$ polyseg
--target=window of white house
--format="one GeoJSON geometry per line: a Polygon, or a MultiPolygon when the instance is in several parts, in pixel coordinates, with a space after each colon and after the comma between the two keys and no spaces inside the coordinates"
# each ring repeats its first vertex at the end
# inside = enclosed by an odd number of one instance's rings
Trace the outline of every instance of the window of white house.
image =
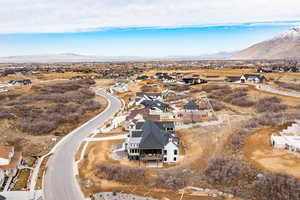
{"type": "Polygon", "coordinates": [[[165,156],[164,161],[167,161],[167,158],[165,156]]]}
{"type": "Polygon", "coordinates": [[[176,157],[174,157],[174,161],[176,161],[176,157]]]}
{"type": "Polygon", "coordinates": [[[177,155],[177,150],[174,150],[174,155],[177,155]]]}
{"type": "Polygon", "coordinates": [[[168,154],[167,153],[167,150],[164,150],[164,155],[168,154]]]}

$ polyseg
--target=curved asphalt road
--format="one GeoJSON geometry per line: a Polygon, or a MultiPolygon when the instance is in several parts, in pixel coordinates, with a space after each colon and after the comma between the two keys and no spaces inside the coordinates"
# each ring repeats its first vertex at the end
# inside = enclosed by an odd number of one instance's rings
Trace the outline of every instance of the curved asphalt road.
{"type": "Polygon", "coordinates": [[[75,177],[75,157],[76,151],[82,141],[95,130],[100,127],[117,112],[121,109],[121,103],[119,99],[110,95],[105,94],[99,90],[95,93],[102,96],[106,98],[108,102],[108,107],[100,114],[80,127],[73,131],[52,149],[53,154],[50,158],[47,165],[47,170],[44,179],[43,183],[44,197],[45,200],[83,200],[84,198],[80,188],[75,177]]]}

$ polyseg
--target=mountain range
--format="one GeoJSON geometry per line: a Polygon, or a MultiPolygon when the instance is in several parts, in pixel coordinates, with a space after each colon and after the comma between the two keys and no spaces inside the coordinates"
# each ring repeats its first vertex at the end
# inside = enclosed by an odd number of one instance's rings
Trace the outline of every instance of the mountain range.
{"type": "Polygon", "coordinates": [[[220,52],[212,54],[207,54],[195,56],[180,56],[152,57],[122,56],[97,56],[83,55],[72,53],[50,54],[36,55],[18,56],[0,57],[0,63],[26,63],[69,62],[97,62],[120,61],[139,61],[162,60],[227,60],[225,59],[234,60],[244,60],[267,59],[286,59],[295,58],[300,59],[300,27],[296,27],[289,30],[274,37],[270,39],[253,45],[243,50],[234,52],[220,52]]]}
{"type": "Polygon", "coordinates": [[[33,55],[19,56],[0,57],[0,63],[43,63],[66,62],[98,62],[121,61],[139,61],[162,60],[198,60],[225,59],[233,55],[233,52],[219,52],[214,54],[208,54],[196,56],[177,56],[155,57],[149,57],[127,56],[95,56],[83,55],[72,53],[50,54],[33,55]]]}
{"type": "Polygon", "coordinates": [[[253,45],[248,48],[245,49],[230,57],[230,59],[238,60],[269,59],[288,59],[295,58],[299,59],[300,57],[300,27],[296,27],[289,30],[270,39],[253,45]]]}

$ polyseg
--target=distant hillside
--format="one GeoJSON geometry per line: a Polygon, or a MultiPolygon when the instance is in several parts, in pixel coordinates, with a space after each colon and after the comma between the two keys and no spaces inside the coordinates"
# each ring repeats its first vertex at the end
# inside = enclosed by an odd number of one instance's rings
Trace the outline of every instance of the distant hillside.
{"type": "Polygon", "coordinates": [[[235,54],[237,52],[219,52],[215,53],[209,54],[204,54],[197,56],[169,56],[161,59],[168,60],[224,60],[229,58],[235,54]]]}
{"type": "Polygon", "coordinates": [[[232,59],[240,60],[253,59],[275,59],[296,58],[300,58],[300,27],[296,28],[293,28],[284,33],[281,34],[273,38],[254,45],[246,49],[241,51],[234,55],[229,58],[232,59]]]}
{"type": "Polygon", "coordinates": [[[118,61],[139,61],[162,60],[218,60],[227,59],[235,53],[233,52],[221,52],[213,54],[208,54],[196,56],[178,56],[156,57],[149,57],[127,56],[90,56],[71,53],[54,54],[34,55],[18,56],[0,57],[0,63],[43,63],[66,62],[95,62],[118,61]]]}
{"type": "Polygon", "coordinates": [[[71,53],[65,53],[61,54],[49,54],[37,55],[17,56],[4,57],[0,57],[0,62],[5,63],[5,62],[8,63],[14,62],[18,63],[25,62],[23,63],[32,62],[72,62],[91,61],[95,60],[98,58],[91,56],[87,56],[71,53]]]}

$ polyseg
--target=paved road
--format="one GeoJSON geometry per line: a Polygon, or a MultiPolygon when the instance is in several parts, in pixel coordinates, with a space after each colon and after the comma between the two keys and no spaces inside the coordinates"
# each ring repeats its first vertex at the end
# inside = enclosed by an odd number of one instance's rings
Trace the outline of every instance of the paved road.
{"type": "Polygon", "coordinates": [[[84,199],[83,195],[75,178],[75,162],[74,160],[76,151],[81,141],[85,139],[90,133],[94,131],[101,126],[118,111],[120,110],[121,106],[121,102],[116,98],[112,96],[105,94],[100,91],[97,91],[96,94],[103,96],[107,99],[109,103],[107,109],[99,115],[94,118],[72,132],[53,148],[53,154],[48,162],[48,167],[45,175],[43,189],[44,187],[44,200],[82,200],[84,199]]]}
{"type": "Polygon", "coordinates": [[[300,98],[300,93],[294,92],[290,92],[284,91],[277,89],[270,87],[272,86],[261,84],[257,85],[256,84],[256,88],[260,90],[268,92],[277,94],[287,96],[293,97],[300,98]]]}
{"type": "Polygon", "coordinates": [[[87,138],[84,140],[90,142],[99,141],[104,141],[115,140],[126,139],[128,136],[128,134],[124,134],[120,135],[113,136],[101,137],[87,138]]]}

